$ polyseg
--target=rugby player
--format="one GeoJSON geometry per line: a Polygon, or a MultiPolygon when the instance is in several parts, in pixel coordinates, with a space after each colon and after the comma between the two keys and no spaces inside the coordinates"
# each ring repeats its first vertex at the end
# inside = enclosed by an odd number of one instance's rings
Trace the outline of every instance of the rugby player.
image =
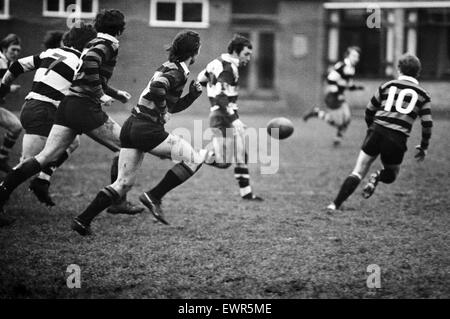
{"type": "MultiPolygon", "coordinates": [[[[4,128],[6,132],[4,136],[3,143],[0,147],[0,170],[7,173],[11,171],[11,168],[8,162],[9,158],[9,153],[15,144],[21,133],[22,129],[19,118],[4,107],[5,102],[2,96],[0,94],[0,127],[4,128]]],[[[0,41],[0,79],[4,76],[11,64],[17,60],[21,51],[21,40],[16,34],[10,34],[0,41]]],[[[16,92],[20,89],[20,85],[13,85],[8,88],[7,92],[16,92]]],[[[4,91],[7,88],[3,88],[4,91]]]]}
{"type": "Polygon", "coordinates": [[[203,71],[199,73],[198,80],[201,84],[207,87],[207,92],[211,105],[209,119],[210,126],[213,130],[215,134],[212,143],[217,162],[221,162],[224,168],[228,167],[234,162],[235,164],[234,173],[239,185],[240,195],[244,200],[258,201],[262,201],[262,198],[254,194],[250,185],[250,178],[248,164],[248,158],[245,145],[245,125],[239,117],[237,104],[238,94],[238,90],[239,68],[247,66],[250,61],[252,54],[252,44],[248,39],[240,35],[235,35],[228,45],[227,52],[222,54],[217,58],[210,62],[203,71]]]}
{"type": "MultiPolygon", "coordinates": [[[[54,31],[45,36],[44,45],[48,48],[39,54],[22,58],[12,64],[2,79],[0,89],[0,98],[6,93],[12,82],[23,73],[37,70],[34,77],[32,89],[26,97],[21,112],[20,121],[25,131],[22,143],[22,155],[21,162],[38,154],[44,147],[48,136],[54,122],[57,108],[59,104],[69,91],[77,67],[80,61],[81,52],[87,43],[96,37],[96,30],[91,25],[82,25],[78,27],[74,27],[65,34],[54,31]],[[64,45],[61,47],[61,40],[64,45]]],[[[78,135],[72,144],[52,166],[44,167],[43,171],[30,182],[30,188],[40,201],[49,206],[55,205],[49,194],[50,178],[56,168],[60,166],[79,145],[78,135]]]]}
{"type": "MultiPolygon", "coordinates": [[[[82,55],[80,64],[73,81],[68,94],[58,106],[55,122],[50,132],[44,148],[39,154],[24,161],[10,172],[0,184],[0,206],[2,210],[14,189],[26,180],[41,171],[47,166],[55,162],[66,150],[79,134],[85,134],[114,152],[118,152],[120,148],[119,136],[121,127],[104,112],[102,107],[110,106],[114,99],[126,103],[131,97],[128,92],[115,89],[108,85],[117,61],[119,42],[117,38],[123,33],[125,26],[125,17],[120,11],[113,9],[111,10],[104,10],[97,14],[94,25],[97,32],[97,37],[88,43],[82,55]]],[[[136,214],[142,212],[143,208],[132,205],[123,197],[114,203],[110,212],[115,213],[136,214]]],[[[111,167],[111,180],[115,181],[117,177],[118,156],[116,156],[111,167]]]]}
{"type": "Polygon", "coordinates": [[[303,119],[305,122],[312,117],[317,117],[325,121],[332,126],[337,128],[337,133],[334,139],[333,143],[336,147],[341,144],[344,134],[348,128],[351,121],[351,114],[349,105],[345,98],[345,90],[362,90],[364,86],[356,85],[354,84],[353,79],[355,72],[355,68],[360,59],[360,48],[353,46],[346,49],[344,60],[335,64],[328,74],[325,99],[327,110],[322,110],[315,106],[311,111],[304,115],[303,119]]]}
{"type": "Polygon", "coordinates": [[[164,126],[169,118],[169,113],[178,113],[189,107],[202,93],[201,85],[193,80],[189,86],[189,92],[181,98],[181,96],[189,75],[189,66],[194,63],[200,49],[200,36],[194,31],[181,31],[173,40],[169,50],[169,59],[156,70],[140,97],[139,102],[123,125],[120,137],[122,147],[119,156],[119,173],[116,181],[99,192],[94,199],[80,215],[74,218],[71,228],[83,236],[90,235],[92,231],[90,225],[94,218],[109,206],[127,193],[135,183],[137,172],[142,163],[145,153],[148,152],[161,158],[170,158],[179,162],[170,169],[159,183],[152,189],[142,194],[139,199],[161,223],[168,224],[161,207],[161,201],[164,195],[191,177],[205,161],[212,157],[212,152],[205,150],[195,151],[189,143],[180,137],[166,132],[164,126]]]}
{"type": "Polygon", "coordinates": [[[398,78],[381,85],[368,104],[366,109],[365,118],[368,128],[367,134],[364,141],[355,166],[352,172],[343,183],[336,198],[327,208],[332,212],[340,208],[342,204],[355,190],[369,170],[371,165],[379,154],[383,168],[370,175],[369,180],[363,190],[363,197],[368,198],[372,196],[379,182],[391,185],[397,178],[404,155],[407,149],[407,140],[416,117],[420,117],[422,126],[422,136],[420,145],[417,145],[415,158],[419,161],[423,161],[427,153],[433,125],[431,114],[431,96],[419,84],[417,79],[420,73],[421,67],[420,60],[414,55],[406,53],[399,58],[398,65],[398,78]]]}

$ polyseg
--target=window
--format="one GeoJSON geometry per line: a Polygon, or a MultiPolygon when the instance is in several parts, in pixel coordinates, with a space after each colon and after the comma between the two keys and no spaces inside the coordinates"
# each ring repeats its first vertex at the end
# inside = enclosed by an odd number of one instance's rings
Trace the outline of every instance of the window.
{"type": "Polygon", "coordinates": [[[78,12],[80,18],[94,18],[98,11],[98,0],[43,0],[43,16],[48,17],[68,17],[75,12],[78,12]]]}
{"type": "Polygon", "coordinates": [[[209,0],[151,0],[150,5],[150,26],[161,27],[172,27],[195,28],[205,28],[209,26],[209,0]]]}
{"type": "Polygon", "coordinates": [[[244,31],[236,30],[239,34],[247,38],[251,41],[253,49],[253,55],[250,63],[244,67],[239,67],[239,87],[242,88],[242,95],[247,97],[260,98],[272,98],[276,96],[275,85],[275,46],[276,40],[274,32],[268,29],[252,30],[242,30],[244,31]]]}
{"type": "Polygon", "coordinates": [[[422,9],[418,10],[418,20],[417,33],[418,37],[417,42],[417,54],[421,60],[422,64],[422,68],[421,77],[431,79],[450,79],[450,43],[449,39],[450,35],[450,8],[442,8],[438,9],[422,9]]]}
{"type": "Polygon", "coordinates": [[[328,63],[333,64],[338,60],[342,60],[346,48],[350,46],[357,46],[361,48],[361,54],[360,61],[356,68],[356,75],[364,77],[374,77],[385,76],[386,62],[385,51],[386,53],[386,27],[388,24],[385,16],[386,12],[382,11],[382,19],[381,28],[370,28],[366,27],[366,23],[369,13],[364,9],[351,9],[349,10],[329,11],[329,46],[328,63]]]}
{"type": "Polygon", "coordinates": [[[232,13],[235,14],[277,14],[278,10],[278,1],[268,0],[232,0],[232,13]]]}
{"type": "Polygon", "coordinates": [[[9,19],[9,0],[0,0],[0,19],[9,19]]]}

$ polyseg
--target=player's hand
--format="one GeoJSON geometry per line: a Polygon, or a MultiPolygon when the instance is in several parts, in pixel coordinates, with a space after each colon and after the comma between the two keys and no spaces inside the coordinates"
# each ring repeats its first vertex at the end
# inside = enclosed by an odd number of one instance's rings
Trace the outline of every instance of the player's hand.
{"type": "Polygon", "coordinates": [[[100,100],[102,106],[107,107],[111,106],[113,102],[113,98],[107,95],[103,95],[100,99],[100,100]]]}
{"type": "Polygon", "coordinates": [[[417,149],[415,157],[418,162],[420,162],[424,160],[426,156],[427,152],[428,151],[424,149],[419,145],[418,144],[415,148],[417,149]]]}
{"type": "Polygon", "coordinates": [[[202,87],[200,83],[198,81],[192,80],[189,86],[189,93],[192,97],[196,99],[197,98],[202,94],[202,87]]]}
{"type": "Polygon", "coordinates": [[[14,93],[19,91],[21,87],[20,85],[12,84],[10,87],[10,92],[13,93],[14,93]]]}
{"type": "Polygon", "coordinates": [[[118,94],[117,98],[120,102],[125,103],[127,103],[131,98],[131,94],[125,91],[120,90],[116,93],[118,94]]]}

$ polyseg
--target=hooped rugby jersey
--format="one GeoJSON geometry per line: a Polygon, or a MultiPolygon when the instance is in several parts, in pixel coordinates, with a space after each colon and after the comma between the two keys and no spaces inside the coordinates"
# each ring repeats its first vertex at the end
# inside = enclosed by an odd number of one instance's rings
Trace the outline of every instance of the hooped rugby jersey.
{"type": "Polygon", "coordinates": [[[108,34],[102,33],[97,33],[97,37],[89,42],[84,49],[81,57],[81,61],[68,95],[73,96],[87,97],[93,100],[97,103],[100,103],[100,98],[105,94],[117,99],[117,90],[108,85],[108,81],[112,76],[114,68],[117,62],[117,58],[119,45],[119,41],[114,37],[108,34]]]}
{"type": "Polygon", "coordinates": [[[207,94],[211,103],[211,110],[219,109],[224,110],[239,110],[236,103],[238,98],[238,84],[239,74],[238,69],[239,63],[239,59],[232,57],[229,53],[225,53],[209,63],[203,71],[199,74],[199,78],[204,76],[208,79],[207,88],[207,94]]]}
{"type": "Polygon", "coordinates": [[[189,74],[189,70],[185,63],[173,62],[167,61],[157,69],[140,96],[137,106],[133,109],[132,113],[141,116],[150,120],[161,124],[165,124],[165,115],[168,113],[174,113],[181,112],[192,104],[195,99],[189,93],[182,97],[181,96],[189,74]]]}
{"type": "Polygon", "coordinates": [[[61,47],[63,48],[56,48],[48,49],[37,55],[25,57],[20,59],[11,65],[10,72],[16,77],[25,72],[36,70],[33,81],[32,89],[25,99],[33,99],[51,103],[57,107],[67,94],[72,83],[77,66],[78,66],[81,53],[73,48],[61,47]]]}
{"type": "Polygon", "coordinates": [[[328,86],[327,87],[327,92],[330,93],[343,94],[346,89],[350,87],[353,83],[353,78],[355,74],[355,68],[350,62],[348,58],[343,61],[336,63],[328,74],[327,79],[328,86]]]}
{"type": "Polygon", "coordinates": [[[422,148],[427,149],[431,136],[433,123],[431,113],[431,98],[428,92],[423,89],[415,78],[403,75],[398,77],[398,79],[386,82],[380,86],[367,106],[365,118],[369,127],[373,127],[374,124],[382,126],[389,129],[397,131],[409,136],[415,119],[419,116],[421,120],[422,128],[422,139],[421,144],[422,148]]]}

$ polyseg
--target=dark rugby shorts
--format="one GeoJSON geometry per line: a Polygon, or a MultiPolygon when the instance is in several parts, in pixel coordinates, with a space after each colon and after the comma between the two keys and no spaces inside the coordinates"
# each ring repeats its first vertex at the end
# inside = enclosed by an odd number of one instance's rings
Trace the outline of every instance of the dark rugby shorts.
{"type": "Polygon", "coordinates": [[[37,100],[33,99],[28,99],[24,104],[22,108],[20,116],[20,120],[21,124],[24,129],[26,134],[38,135],[41,136],[48,137],[55,120],[57,109],[55,105],[51,103],[37,100]]]}
{"type": "Polygon", "coordinates": [[[108,115],[102,110],[101,105],[86,97],[70,96],[66,96],[57,108],[55,124],[67,127],[73,129],[78,134],[88,133],[104,124],[108,119],[108,115]]]}
{"type": "Polygon", "coordinates": [[[164,141],[170,135],[165,130],[163,125],[159,123],[156,123],[148,119],[139,118],[139,115],[132,114],[125,122],[122,127],[120,135],[121,148],[128,148],[137,149],[144,152],[149,152],[164,141]]]}
{"type": "Polygon", "coordinates": [[[219,110],[215,110],[210,113],[209,118],[209,124],[211,128],[219,129],[221,132],[223,137],[226,137],[226,130],[227,128],[231,128],[233,127],[232,122],[239,118],[239,117],[237,113],[231,114],[229,114],[225,111],[219,110]]]}
{"type": "Polygon", "coordinates": [[[370,156],[375,157],[379,155],[383,164],[388,165],[398,165],[402,163],[404,155],[407,149],[407,136],[401,133],[376,125],[376,127],[371,127],[368,131],[361,149],[370,156]]]}

